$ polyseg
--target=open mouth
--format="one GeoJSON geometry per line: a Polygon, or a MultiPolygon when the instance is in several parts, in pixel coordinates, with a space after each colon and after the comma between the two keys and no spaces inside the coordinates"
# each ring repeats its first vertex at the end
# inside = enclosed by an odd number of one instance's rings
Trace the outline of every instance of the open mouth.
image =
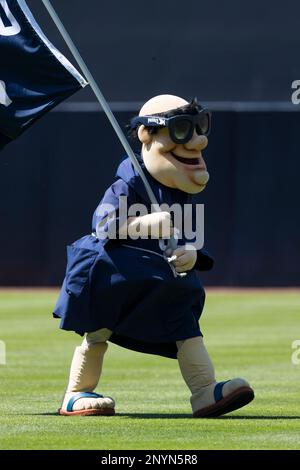
{"type": "Polygon", "coordinates": [[[175,154],[171,151],[171,155],[178,161],[185,164],[190,165],[198,165],[199,163],[199,158],[188,158],[180,157],[175,154]]]}

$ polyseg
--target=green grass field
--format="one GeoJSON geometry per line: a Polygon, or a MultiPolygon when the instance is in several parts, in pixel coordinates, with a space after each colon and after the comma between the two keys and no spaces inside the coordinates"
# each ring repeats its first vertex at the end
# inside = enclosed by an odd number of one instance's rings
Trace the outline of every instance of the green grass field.
{"type": "Polygon", "coordinates": [[[117,415],[113,417],[62,417],[55,414],[66,385],[73,348],[81,341],[77,335],[58,330],[58,321],[51,318],[51,311],[57,295],[57,291],[0,291],[0,339],[6,343],[7,365],[0,365],[0,449],[7,449],[245,449],[300,449],[300,367],[291,363],[291,341],[300,338],[300,291],[208,291],[206,306],[201,325],[205,334],[206,344],[214,361],[219,380],[241,375],[249,380],[256,392],[256,398],[250,405],[225,417],[213,419],[191,419],[188,391],[180,375],[176,361],[149,355],[143,355],[110,345],[107,354],[101,383],[98,390],[115,398],[117,415]]]}

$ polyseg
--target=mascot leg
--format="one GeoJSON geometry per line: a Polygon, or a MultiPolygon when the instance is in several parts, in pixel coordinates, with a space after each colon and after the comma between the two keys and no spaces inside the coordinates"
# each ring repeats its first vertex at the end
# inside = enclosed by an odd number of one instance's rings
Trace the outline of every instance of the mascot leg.
{"type": "Polygon", "coordinates": [[[62,406],[58,412],[62,415],[113,415],[115,403],[113,399],[93,392],[99,381],[102,370],[103,359],[108,346],[107,342],[112,332],[107,329],[102,329],[92,333],[88,333],[81,346],[77,347],[75,350],[71,366],[69,382],[63,401],[62,406]]]}
{"type": "Polygon", "coordinates": [[[192,394],[190,400],[194,417],[214,417],[222,415],[244,406],[254,399],[254,392],[247,382],[243,379],[237,378],[223,382],[216,382],[214,368],[204,344],[202,337],[195,337],[182,341],[177,341],[177,346],[178,350],[177,357],[182,375],[186,383],[192,394]]]}

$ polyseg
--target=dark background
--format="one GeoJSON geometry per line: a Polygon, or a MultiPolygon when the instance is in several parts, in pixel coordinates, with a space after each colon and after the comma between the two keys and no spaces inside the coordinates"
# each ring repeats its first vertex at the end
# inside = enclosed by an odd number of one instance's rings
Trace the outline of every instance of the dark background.
{"type": "MultiPolygon", "coordinates": [[[[205,230],[206,246],[215,257],[216,263],[213,272],[202,275],[206,284],[252,286],[300,286],[300,224],[299,220],[300,136],[300,105],[291,105],[291,82],[300,78],[300,4],[296,1],[208,2],[167,0],[163,2],[112,1],[108,2],[93,1],[85,2],[52,0],[54,4],[112,106],[120,123],[124,125],[144,101],[157,94],[170,93],[189,98],[195,95],[214,110],[213,129],[205,155],[211,177],[209,185],[198,199],[205,204],[205,230]]],[[[40,121],[16,141],[11,144],[0,154],[0,285],[56,285],[61,282],[65,267],[65,245],[90,231],[92,214],[111,179],[124,152],[105,117],[96,104],[91,90],[87,87],[40,121]]],[[[39,1],[27,1],[50,39],[69,57],[65,47],[39,1]]]]}
{"type": "MultiPolygon", "coordinates": [[[[113,0],[109,1],[91,0],[83,2],[79,0],[52,0],[53,4],[90,67],[110,101],[146,101],[149,97],[166,92],[186,96],[196,95],[203,101],[290,101],[290,89],[292,80],[300,79],[300,5],[298,0],[254,0],[250,2],[238,0],[185,0],[153,0],[145,2],[138,0],[113,0]]],[[[66,54],[66,48],[40,0],[28,0],[28,4],[51,40],[66,54]]],[[[72,99],[78,100],[95,99],[89,89],[72,99]]]]}

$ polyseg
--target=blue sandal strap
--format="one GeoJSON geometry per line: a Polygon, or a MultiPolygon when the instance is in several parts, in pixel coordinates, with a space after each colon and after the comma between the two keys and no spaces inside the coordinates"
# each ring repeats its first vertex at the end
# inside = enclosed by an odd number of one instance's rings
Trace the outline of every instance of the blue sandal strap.
{"type": "Polygon", "coordinates": [[[103,395],[97,394],[98,393],[86,392],[80,392],[71,397],[70,399],[67,406],[66,411],[68,412],[72,412],[73,410],[73,406],[76,401],[81,398],[103,398],[103,395]]]}
{"type": "Polygon", "coordinates": [[[229,381],[228,379],[227,381],[219,382],[216,385],[214,391],[214,396],[215,402],[216,402],[220,401],[223,397],[222,389],[223,389],[224,384],[228,383],[229,381]]]}

